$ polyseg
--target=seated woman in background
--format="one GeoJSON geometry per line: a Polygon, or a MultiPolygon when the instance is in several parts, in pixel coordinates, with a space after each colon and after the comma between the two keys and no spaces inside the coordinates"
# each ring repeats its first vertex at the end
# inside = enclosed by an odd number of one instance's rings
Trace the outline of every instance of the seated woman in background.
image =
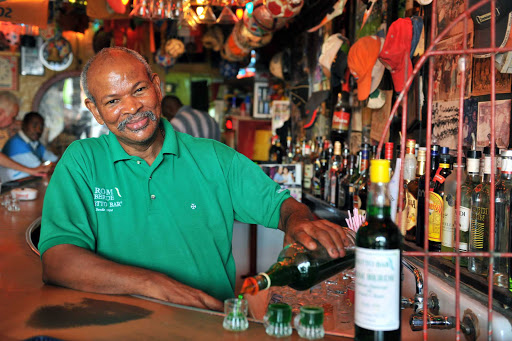
{"type": "MultiPolygon", "coordinates": [[[[38,112],[29,112],[24,117],[21,130],[7,141],[2,151],[4,154],[20,164],[27,167],[34,168],[41,166],[46,161],[54,162],[58,161],[58,157],[49,151],[41,144],[40,140],[44,127],[44,119],[38,112]]],[[[23,171],[9,168],[0,168],[0,177],[3,182],[19,179],[33,174],[33,172],[28,173],[23,171]]]]}

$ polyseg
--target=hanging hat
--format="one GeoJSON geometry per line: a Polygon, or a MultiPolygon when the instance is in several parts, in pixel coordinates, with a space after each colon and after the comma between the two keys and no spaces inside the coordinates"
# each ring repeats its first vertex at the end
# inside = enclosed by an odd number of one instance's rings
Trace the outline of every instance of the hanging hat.
{"type": "Polygon", "coordinates": [[[329,78],[330,75],[331,66],[338,52],[344,41],[342,34],[334,34],[327,39],[322,46],[322,50],[319,59],[319,63],[324,69],[324,71],[329,78]]]}
{"type": "Polygon", "coordinates": [[[413,16],[409,19],[411,19],[413,27],[413,32],[411,45],[410,58],[412,59],[415,54],[416,50],[421,38],[423,30],[423,20],[421,17],[417,16],[413,16]]]}
{"type": "Polygon", "coordinates": [[[385,96],[384,92],[379,90],[380,89],[377,89],[369,95],[368,100],[367,107],[371,109],[379,109],[383,107],[385,103],[385,96]]]}
{"type": "Polygon", "coordinates": [[[413,70],[410,58],[410,53],[412,41],[413,29],[411,18],[400,18],[391,24],[389,28],[383,48],[379,55],[380,60],[390,71],[392,76],[394,87],[396,92],[400,92],[403,90],[406,81],[405,76],[407,71],[407,78],[411,75],[413,70]],[[406,70],[405,63],[407,57],[407,68],[406,70]]]}
{"type": "Polygon", "coordinates": [[[318,112],[318,107],[328,98],[329,94],[329,90],[320,91],[314,92],[308,100],[305,106],[306,114],[307,116],[306,123],[303,128],[310,128],[314,125],[318,112]]]}
{"type": "MultiPolygon", "coordinates": [[[[470,13],[474,24],[474,48],[486,48],[490,47],[491,35],[491,15],[490,2],[470,13]]],[[[512,1],[508,0],[496,0],[495,7],[496,12],[495,17],[495,43],[496,47],[504,47],[508,43],[512,21],[512,1]]],[[[470,7],[481,1],[479,0],[469,0],[469,5],[470,7]]],[[[490,56],[490,54],[475,55],[476,56],[481,58],[490,56]]]]}
{"type": "Polygon", "coordinates": [[[383,39],[376,36],[367,36],[361,38],[353,45],[349,51],[347,60],[350,71],[357,81],[358,93],[358,99],[362,101],[368,98],[369,94],[373,92],[379,85],[385,69],[382,63],[377,60],[382,47],[383,39]]]}

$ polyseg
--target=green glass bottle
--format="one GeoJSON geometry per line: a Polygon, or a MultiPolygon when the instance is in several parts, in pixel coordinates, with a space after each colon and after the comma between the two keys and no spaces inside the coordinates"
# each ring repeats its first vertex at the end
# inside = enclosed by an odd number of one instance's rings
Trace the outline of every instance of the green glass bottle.
{"type": "Polygon", "coordinates": [[[356,235],[356,273],[355,306],[355,340],[394,340],[401,340],[400,315],[401,288],[400,282],[402,235],[398,227],[391,219],[389,198],[387,194],[387,186],[389,182],[389,160],[371,160],[370,171],[370,189],[368,193],[368,200],[367,221],[358,231],[356,235]]]}
{"type": "MultiPolygon", "coordinates": [[[[272,265],[268,270],[255,276],[246,278],[242,286],[241,294],[255,294],[262,290],[266,290],[272,286],[288,286],[296,290],[306,290],[323,281],[346,269],[353,268],[355,261],[355,251],[353,245],[345,248],[346,256],[334,259],[330,257],[327,251],[318,241],[316,250],[309,250],[299,243],[288,244],[279,254],[277,262],[272,265]]],[[[355,237],[353,231],[345,228],[346,235],[353,241],[355,237]]]]}
{"type": "MultiPolygon", "coordinates": [[[[495,201],[495,252],[509,252],[510,248],[510,210],[512,186],[512,150],[504,150],[501,155],[501,168],[500,181],[496,184],[495,201]]],[[[503,257],[497,257],[494,261],[495,263],[493,279],[494,285],[510,289],[509,284],[509,276],[510,270],[509,265],[510,259],[503,257]]]]}

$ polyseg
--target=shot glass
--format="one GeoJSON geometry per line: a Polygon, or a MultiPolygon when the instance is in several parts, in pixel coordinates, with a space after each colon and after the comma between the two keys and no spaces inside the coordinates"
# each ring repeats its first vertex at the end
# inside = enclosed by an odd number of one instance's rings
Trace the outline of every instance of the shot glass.
{"type": "Polygon", "coordinates": [[[285,303],[273,303],[268,306],[266,315],[264,317],[264,323],[266,332],[269,336],[278,337],[286,337],[292,335],[292,325],[291,327],[292,311],[291,306],[285,303]]]}
{"type": "Polygon", "coordinates": [[[323,338],[325,333],[323,324],[324,320],[324,312],[323,308],[315,306],[303,306],[300,310],[299,314],[295,317],[294,322],[295,327],[297,330],[300,337],[311,340],[319,339],[323,338]]]}
{"type": "Polygon", "coordinates": [[[224,301],[224,311],[226,315],[223,321],[223,328],[227,330],[237,332],[246,330],[248,327],[248,322],[247,318],[248,310],[248,304],[247,300],[239,298],[231,298],[224,301]]]}
{"type": "Polygon", "coordinates": [[[5,207],[7,207],[8,211],[15,212],[20,211],[20,209],[19,202],[17,198],[13,196],[10,201],[9,205],[5,207]]]}

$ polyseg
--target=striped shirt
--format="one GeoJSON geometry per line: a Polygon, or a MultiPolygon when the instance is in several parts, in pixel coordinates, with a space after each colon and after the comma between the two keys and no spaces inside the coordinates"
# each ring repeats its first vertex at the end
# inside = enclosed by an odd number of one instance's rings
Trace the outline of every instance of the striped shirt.
{"type": "Polygon", "coordinates": [[[176,131],[186,133],[195,137],[199,137],[212,139],[220,141],[220,129],[218,123],[210,116],[206,113],[195,109],[189,106],[182,106],[178,111],[175,117],[170,122],[176,131]]]}

